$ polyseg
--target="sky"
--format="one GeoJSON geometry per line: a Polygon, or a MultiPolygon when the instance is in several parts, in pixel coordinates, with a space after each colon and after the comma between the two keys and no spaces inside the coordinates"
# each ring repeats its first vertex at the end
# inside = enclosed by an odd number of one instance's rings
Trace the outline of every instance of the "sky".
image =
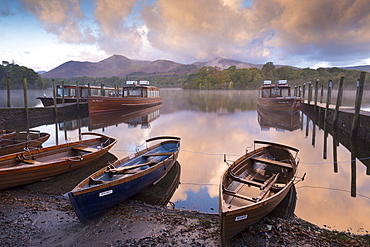
{"type": "Polygon", "coordinates": [[[199,61],[203,62],[221,57],[257,64],[272,62],[276,65],[288,65],[306,68],[364,65],[370,64],[370,1],[365,0],[204,0],[18,0],[0,0],[0,59],[31,68],[37,71],[48,71],[68,61],[84,61],[97,62],[116,54],[125,56],[131,59],[148,60],[166,59],[185,64],[189,64],[199,61]]]}

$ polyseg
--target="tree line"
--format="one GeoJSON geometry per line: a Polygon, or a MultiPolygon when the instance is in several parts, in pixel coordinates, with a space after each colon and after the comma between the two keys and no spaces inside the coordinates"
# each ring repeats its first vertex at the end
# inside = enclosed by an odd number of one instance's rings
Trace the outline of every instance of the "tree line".
{"type": "Polygon", "coordinates": [[[10,79],[12,89],[23,89],[23,77],[27,78],[27,88],[34,89],[38,89],[48,87],[48,86],[38,73],[35,72],[35,71],[24,66],[20,66],[13,63],[10,63],[4,60],[0,66],[0,89],[7,89],[7,83],[9,77],[10,79]]]}
{"type": "MultiPolygon", "coordinates": [[[[331,68],[323,68],[313,69],[309,68],[299,69],[288,66],[282,66],[277,69],[272,62],[267,62],[261,69],[255,68],[243,68],[239,69],[235,65],[223,70],[218,67],[202,67],[198,72],[188,75],[188,76],[183,85],[183,89],[205,89],[209,90],[216,89],[257,89],[263,82],[263,80],[271,80],[276,83],[279,80],[288,80],[288,83],[292,85],[301,85],[310,81],[314,81],[318,80],[326,85],[325,83],[331,80],[335,83],[339,82],[340,78],[344,75],[347,87],[355,87],[357,81],[359,77],[360,72],[355,70],[348,70],[335,67],[331,68]]],[[[367,78],[366,83],[370,82],[367,78]]]]}
{"type": "MultiPolygon", "coordinates": [[[[80,85],[103,85],[109,87],[113,87],[117,86],[121,87],[125,85],[127,80],[149,80],[151,85],[159,87],[179,87],[185,89],[202,89],[207,90],[222,89],[249,90],[258,89],[265,79],[275,81],[282,79],[288,80],[289,84],[294,85],[298,85],[319,79],[325,86],[328,80],[332,80],[334,85],[339,82],[341,76],[345,76],[345,88],[354,88],[359,77],[360,72],[355,70],[348,70],[334,67],[313,69],[309,68],[300,69],[288,66],[282,66],[277,68],[271,61],[263,65],[261,69],[257,68],[238,68],[234,65],[226,69],[222,69],[218,67],[205,66],[200,68],[197,72],[189,74],[165,73],[146,74],[144,73],[123,77],[116,77],[118,76],[97,78],[85,77],[55,79],[56,84],[61,84],[62,80],[66,84],[74,84],[78,81],[80,85]]],[[[22,78],[27,78],[28,88],[33,89],[48,88],[52,87],[52,79],[42,77],[31,69],[4,61],[0,67],[0,89],[5,89],[7,84],[7,78],[10,77],[12,89],[23,89],[22,78]]],[[[370,78],[367,76],[366,83],[370,84],[370,78]]]]}

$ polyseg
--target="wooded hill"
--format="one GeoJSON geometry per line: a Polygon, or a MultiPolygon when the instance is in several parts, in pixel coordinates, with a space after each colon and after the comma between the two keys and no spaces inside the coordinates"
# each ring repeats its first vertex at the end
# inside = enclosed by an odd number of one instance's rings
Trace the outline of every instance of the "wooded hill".
{"type": "Polygon", "coordinates": [[[23,77],[27,78],[27,88],[32,89],[36,89],[48,87],[48,86],[38,73],[33,70],[26,67],[17,65],[15,64],[11,64],[5,61],[4,60],[0,66],[0,89],[7,89],[7,81],[9,76],[11,83],[10,85],[11,89],[23,89],[23,77]]]}
{"type": "MultiPolygon", "coordinates": [[[[249,68],[238,69],[235,65],[223,70],[217,67],[203,67],[197,72],[189,75],[183,84],[183,88],[188,89],[257,89],[262,84],[263,80],[272,80],[274,83],[281,79],[288,80],[289,85],[301,85],[310,81],[314,82],[318,79],[325,87],[330,79],[335,85],[343,75],[345,78],[345,88],[352,88],[356,87],[356,82],[360,76],[360,72],[355,70],[348,70],[340,68],[324,68],[312,69],[308,68],[302,69],[298,69],[288,66],[283,66],[276,68],[272,62],[267,62],[261,69],[255,68],[249,68]]],[[[365,81],[369,84],[370,78],[365,81]]]]}

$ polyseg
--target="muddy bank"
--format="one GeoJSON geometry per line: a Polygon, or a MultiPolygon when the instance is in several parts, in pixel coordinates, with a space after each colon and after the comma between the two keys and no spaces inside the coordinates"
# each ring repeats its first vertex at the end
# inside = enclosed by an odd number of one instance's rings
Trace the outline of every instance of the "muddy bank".
{"type": "MultiPolygon", "coordinates": [[[[177,163],[158,184],[140,193],[133,198],[109,210],[106,215],[93,224],[85,225],[80,222],[73,210],[67,196],[63,195],[69,191],[88,175],[116,159],[113,155],[109,154],[83,168],[42,181],[21,187],[0,191],[0,246],[125,246],[221,246],[220,229],[218,214],[210,214],[174,209],[164,208],[179,183],[180,167],[177,163]]],[[[288,206],[283,206],[283,211],[275,210],[272,215],[233,238],[230,246],[370,246],[370,236],[358,236],[344,233],[325,230],[300,219],[293,217],[295,203],[288,206]],[[281,216],[289,218],[283,220],[281,216]]]]}
{"type": "MultiPolygon", "coordinates": [[[[150,205],[134,200],[127,201],[113,208],[102,218],[92,225],[83,225],[75,215],[67,197],[60,195],[51,195],[38,193],[25,188],[17,188],[0,192],[0,246],[221,246],[219,219],[217,214],[205,214],[196,212],[173,209],[150,205]]],[[[297,218],[282,219],[270,216],[235,237],[229,246],[370,246],[370,235],[360,236],[323,229],[297,218]]]]}

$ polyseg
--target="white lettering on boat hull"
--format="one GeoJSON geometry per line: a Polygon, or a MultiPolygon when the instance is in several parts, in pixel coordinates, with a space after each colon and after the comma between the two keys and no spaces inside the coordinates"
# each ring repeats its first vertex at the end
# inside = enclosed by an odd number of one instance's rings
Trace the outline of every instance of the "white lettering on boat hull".
{"type": "Polygon", "coordinates": [[[99,197],[102,197],[113,193],[113,190],[109,190],[99,193],[99,197]]]}
{"type": "Polygon", "coordinates": [[[239,221],[242,220],[247,219],[248,215],[241,215],[243,216],[239,216],[235,217],[235,221],[239,221]]]}

